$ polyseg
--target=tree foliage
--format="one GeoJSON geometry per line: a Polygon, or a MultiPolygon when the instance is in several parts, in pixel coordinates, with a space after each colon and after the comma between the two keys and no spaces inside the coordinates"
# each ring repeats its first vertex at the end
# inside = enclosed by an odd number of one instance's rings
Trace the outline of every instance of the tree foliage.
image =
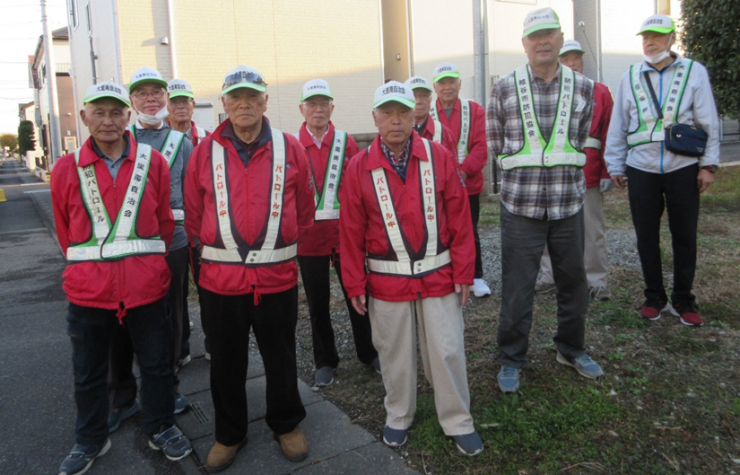
{"type": "Polygon", "coordinates": [[[14,152],[18,144],[17,136],[14,134],[8,133],[0,134],[0,147],[3,148],[7,147],[10,152],[14,152]]]}
{"type": "Polygon", "coordinates": [[[681,38],[688,57],[697,60],[707,67],[712,81],[715,98],[720,114],[733,118],[740,118],[740,63],[738,59],[740,48],[740,0],[682,0],[682,19],[683,26],[681,38]]]}
{"type": "Polygon", "coordinates": [[[35,149],[34,127],[33,122],[26,120],[20,122],[18,129],[18,146],[20,155],[25,155],[27,151],[34,151],[35,149]]]}

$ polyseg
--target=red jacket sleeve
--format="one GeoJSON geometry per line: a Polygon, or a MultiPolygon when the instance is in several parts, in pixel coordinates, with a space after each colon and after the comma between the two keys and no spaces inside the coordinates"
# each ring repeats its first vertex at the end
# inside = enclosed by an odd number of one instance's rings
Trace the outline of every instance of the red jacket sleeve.
{"type": "Polygon", "coordinates": [[[340,253],[342,257],[342,281],[349,298],[366,294],[367,277],[365,271],[365,264],[366,250],[365,241],[367,226],[367,215],[363,204],[361,180],[364,169],[365,160],[362,159],[365,153],[363,150],[353,157],[345,171],[345,177],[341,180],[344,184],[340,192],[341,210],[339,223],[340,243],[340,253]]]}
{"type": "Polygon", "coordinates": [[[439,154],[443,147],[439,147],[436,151],[435,159],[442,159],[446,185],[443,194],[447,227],[451,237],[450,248],[454,283],[463,284],[473,284],[475,260],[475,246],[468,194],[458,168],[456,158],[444,148],[444,154],[439,154]]]}
{"type": "Polygon", "coordinates": [[[602,168],[601,178],[606,179],[610,178],[604,159],[604,153],[606,145],[611,116],[614,104],[614,100],[608,87],[605,86],[598,88],[600,92],[598,100],[600,104],[599,131],[599,135],[596,137],[601,141],[602,147],[600,153],[600,157],[602,168]]]}
{"type": "Polygon", "coordinates": [[[157,150],[152,150],[152,165],[150,168],[150,173],[156,173],[159,187],[157,191],[158,201],[157,211],[160,237],[165,241],[168,250],[172,241],[175,228],[175,220],[170,205],[170,172],[168,164],[165,158],[157,150]]]}
{"type": "Polygon", "coordinates": [[[483,169],[487,162],[487,151],[485,125],[485,114],[483,108],[477,103],[470,101],[471,107],[471,124],[469,150],[468,154],[460,168],[469,176],[477,174],[483,169]]]}
{"type": "Polygon", "coordinates": [[[186,215],[185,227],[190,242],[193,247],[200,245],[200,238],[199,234],[201,229],[204,205],[203,198],[204,191],[201,186],[199,181],[202,164],[207,162],[208,155],[211,148],[213,138],[209,136],[199,143],[192,152],[187,168],[184,184],[184,196],[186,215]]]}
{"type": "Polygon", "coordinates": [[[443,145],[446,149],[450,151],[453,156],[457,156],[457,145],[454,140],[451,132],[448,127],[440,123],[442,126],[442,132],[443,136],[442,139],[443,145]]]}
{"type": "Polygon", "coordinates": [[[69,180],[72,173],[76,175],[76,171],[69,168],[74,165],[74,155],[70,154],[61,158],[55,165],[51,180],[51,193],[55,228],[58,241],[63,253],[65,256],[70,243],[68,234],[69,228],[68,197],[67,189],[69,180]]]}
{"type": "Polygon", "coordinates": [[[305,149],[295,137],[286,134],[286,140],[290,145],[295,157],[298,168],[296,198],[296,206],[298,230],[299,234],[306,233],[314,223],[315,209],[313,182],[311,177],[309,160],[305,149]]]}

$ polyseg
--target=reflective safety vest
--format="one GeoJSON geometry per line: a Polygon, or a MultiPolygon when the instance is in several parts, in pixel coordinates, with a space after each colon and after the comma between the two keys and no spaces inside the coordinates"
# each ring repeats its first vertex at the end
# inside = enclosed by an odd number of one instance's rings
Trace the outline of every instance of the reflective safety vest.
{"type": "Polygon", "coordinates": [[[371,171],[374,188],[391,248],[396,256],[395,260],[376,257],[367,257],[367,266],[369,271],[373,273],[403,276],[417,278],[435,271],[451,263],[451,259],[449,249],[444,249],[438,241],[439,234],[437,216],[436,189],[434,175],[433,159],[429,140],[422,139],[428,157],[427,161],[419,160],[419,167],[422,201],[424,207],[427,241],[426,248],[419,259],[412,260],[410,255],[417,254],[408,248],[395,209],[387,181],[386,171],[381,167],[371,171]]]}
{"type": "Polygon", "coordinates": [[[314,183],[316,210],[314,220],[335,220],[339,219],[340,208],[339,195],[337,193],[343,169],[343,163],[345,156],[345,152],[347,141],[347,133],[335,129],[332,141],[331,150],[325,173],[323,184],[323,188],[320,193],[317,187],[312,165],[311,164],[312,176],[314,183]]]}
{"type": "Polygon", "coordinates": [[[267,230],[262,241],[257,241],[251,245],[247,244],[242,237],[232,232],[230,208],[230,192],[227,183],[228,176],[227,157],[227,150],[215,140],[212,141],[211,159],[214,199],[216,203],[218,223],[218,232],[224,247],[203,246],[201,257],[206,261],[230,264],[239,264],[249,267],[254,267],[278,264],[294,259],[297,253],[297,244],[293,242],[282,248],[276,248],[283,209],[286,156],[286,147],[285,138],[282,131],[272,128],[272,169],[270,211],[267,218],[267,230]]]}
{"type": "MultiPolygon", "coordinates": [[[[167,137],[160,150],[160,151],[166,159],[169,167],[172,167],[176,158],[185,135],[182,133],[171,128],[167,137]]],[[[184,209],[172,209],[173,215],[177,225],[184,225],[185,217],[185,213],[184,209]]],[[[136,128],[133,124],[128,127],[134,138],[136,141],[136,128]]]]}
{"type": "Polygon", "coordinates": [[[526,65],[516,69],[515,76],[521,120],[523,125],[523,146],[521,150],[515,153],[501,157],[501,167],[505,170],[521,167],[547,167],[567,165],[583,167],[586,162],[586,154],[576,149],[570,142],[569,135],[570,121],[573,108],[573,97],[575,81],[575,73],[570,69],[561,65],[560,92],[555,120],[549,141],[545,141],[541,134],[535,110],[528,70],[526,65]]]}
{"type": "MultiPolygon", "coordinates": [[[[460,99],[461,111],[461,124],[460,137],[457,146],[457,159],[459,164],[463,163],[468,154],[468,145],[470,138],[471,108],[469,100],[460,99]]],[[[437,110],[437,102],[435,101],[431,108],[430,113],[435,123],[435,136],[434,141],[438,141],[436,139],[437,130],[440,130],[440,144],[441,142],[441,127],[437,128],[439,113],[437,110]]]]}
{"type": "MultiPolygon", "coordinates": [[[[693,62],[693,60],[687,60],[678,63],[674,71],[668,96],[662,107],[663,119],[656,120],[652,110],[653,104],[650,92],[642,83],[642,63],[632,65],[630,69],[630,77],[631,87],[636,103],[639,123],[637,130],[628,133],[627,140],[630,148],[639,145],[652,142],[663,142],[665,138],[664,126],[674,125],[693,62]]],[[[646,81],[651,80],[647,76],[646,81]]]]}
{"type": "Polygon", "coordinates": [[[75,150],[75,161],[80,182],[83,202],[91,219],[92,237],[86,242],[68,247],[66,257],[68,261],[96,261],[117,260],[131,255],[166,254],[166,243],[159,237],[143,239],[136,235],[136,221],[147,181],[148,170],[151,162],[151,147],[138,143],[133,172],[126,193],[122,207],[112,228],[111,223],[100,192],[93,163],[83,167],[79,167],[80,149],[75,150]]]}

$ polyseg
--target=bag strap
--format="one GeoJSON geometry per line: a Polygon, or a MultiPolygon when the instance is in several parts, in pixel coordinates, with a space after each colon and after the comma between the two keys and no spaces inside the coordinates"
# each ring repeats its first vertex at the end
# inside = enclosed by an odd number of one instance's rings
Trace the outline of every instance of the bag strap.
{"type": "Polygon", "coordinates": [[[660,106],[658,101],[651,81],[648,75],[649,71],[644,71],[646,81],[648,89],[650,93],[652,100],[657,112],[658,116],[658,120],[662,120],[664,117],[660,106]]]}

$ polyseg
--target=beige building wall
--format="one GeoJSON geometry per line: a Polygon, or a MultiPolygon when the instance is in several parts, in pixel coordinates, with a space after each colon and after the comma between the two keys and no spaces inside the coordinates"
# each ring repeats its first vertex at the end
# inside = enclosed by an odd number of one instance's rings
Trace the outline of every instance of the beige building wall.
{"type": "MultiPolygon", "coordinates": [[[[351,133],[373,132],[371,113],[374,90],[383,83],[380,0],[324,0],[319,4],[310,0],[210,0],[206,2],[172,0],[174,32],[169,32],[168,0],[95,0],[90,8],[95,52],[99,58],[96,62],[98,81],[116,78],[126,87],[133,72],[144,65],[157,68],[166,80],[172,79],[171,50],[174,43],[178,76],[192,84],[198,103],[212,103],[213,124],[218,125],[218,114],[224,112],[219,98],[224,75],[239,64],[255,67],[264,75],[269,95],[267,116],[275,127],[290,133],[296,132],[302,122],[298,107],[303,83],[314,78],[323,78],[329,82],[335,97],[334,124],[351,133]],[[162,44],[162,37],[167,37],[170,44],[162,44]]],[[[71,32],[72,53],[75,63],[77,104],[79,109],[86,87],[93,82],[85,14],[86,0],[66,0],[79,2],[80,25],[71,32]]],[[[87,130],[80,130],[81,141],[87,139],[87,130]]]]}

